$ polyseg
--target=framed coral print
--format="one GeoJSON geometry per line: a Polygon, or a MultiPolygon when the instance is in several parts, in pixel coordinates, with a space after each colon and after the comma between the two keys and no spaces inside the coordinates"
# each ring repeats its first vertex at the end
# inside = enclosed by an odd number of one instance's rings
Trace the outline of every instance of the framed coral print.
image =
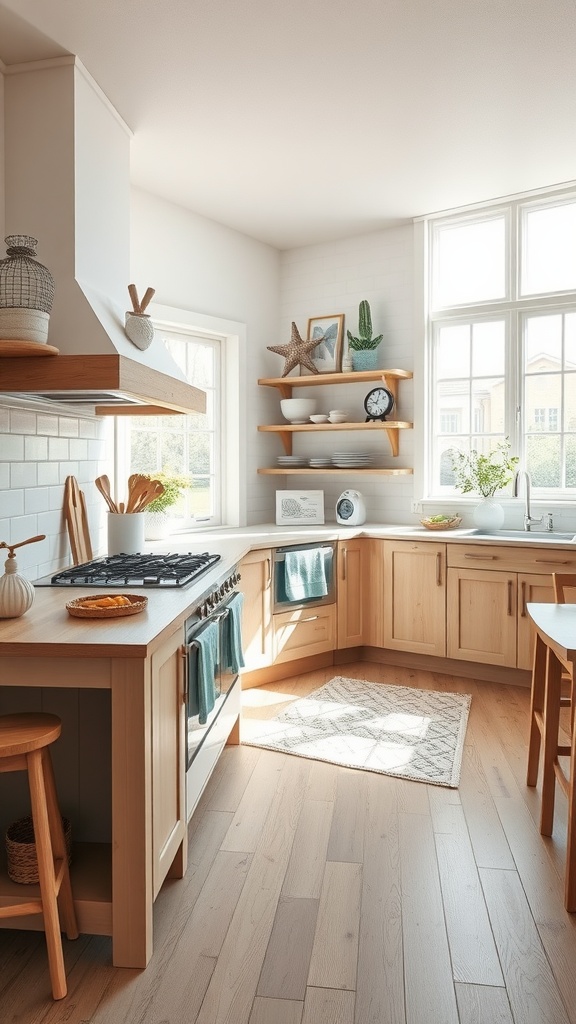
{"type": "Polygon", "coordinates": [[[344,313],[310,318],[308,322],[307,340],[318,338],[318,345],[311,353],[311,358],[319,373],[331,373],[340,372],[341,368],[342,349],[344,330],[344,313]]]}

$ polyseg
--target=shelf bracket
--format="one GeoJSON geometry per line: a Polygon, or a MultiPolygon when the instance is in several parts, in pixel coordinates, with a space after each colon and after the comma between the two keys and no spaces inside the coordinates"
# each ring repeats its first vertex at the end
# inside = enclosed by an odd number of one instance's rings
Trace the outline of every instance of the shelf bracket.
{"type": "Polygon", "coordinates": [[[397,457],[399,453],[399,433],[398,429],[394,428],[386,428],[386,432],[390,443],[391,453],[393,457],[397,457]]]}
{"type": "Polygon", "coordinates": [[[284,449],[286,455],[292,455],[292,444],[293,436],[291,432],[287,431],[280,431],[279,433],[284,449]]]}

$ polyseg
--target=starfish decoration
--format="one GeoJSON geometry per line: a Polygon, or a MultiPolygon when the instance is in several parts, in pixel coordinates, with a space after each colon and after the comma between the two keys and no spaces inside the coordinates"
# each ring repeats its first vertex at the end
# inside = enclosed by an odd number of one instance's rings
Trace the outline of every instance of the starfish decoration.
{"type": "Polygon", "coordinates": [[[287,376],[290,371],[295,367],[301,364],[315,374],[320,373],[312,360],[310,354],[318,345],[322,341],[322,337],[318,337],[311,340],[304,341],[301,337],[295,323],[292,321],[291,336],[291,342],[285,345],[273,346],[267,346],[267,349],[285,357],[285,365],[282,373],[282,377],[287,376]]]}

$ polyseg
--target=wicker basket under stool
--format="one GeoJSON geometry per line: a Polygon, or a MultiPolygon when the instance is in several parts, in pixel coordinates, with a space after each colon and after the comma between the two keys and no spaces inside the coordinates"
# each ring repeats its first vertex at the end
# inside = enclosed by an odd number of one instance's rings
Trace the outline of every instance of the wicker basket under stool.
{"type": "MultiPolygon", "coordinates": [[[[31,815],[17,820],[9,825],[6,834],[7,870],[11,880],[20,884],[31,884],[38,883],[39,879],[38,861],[35,841],[33,821],[31,815]]],[[[69,866],[71,863],[71,821],[63,817],[62,822],[69,866]]]]}

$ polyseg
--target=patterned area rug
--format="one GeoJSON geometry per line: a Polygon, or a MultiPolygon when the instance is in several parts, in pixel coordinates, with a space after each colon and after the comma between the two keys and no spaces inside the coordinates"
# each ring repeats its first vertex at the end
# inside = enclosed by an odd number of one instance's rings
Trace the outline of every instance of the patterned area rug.
{"type": "Polygon", "coordinates": [[[463,747],[471,699],[469,695],[423,690],[340,677],[336,677],[319,689],[293,703],[274,719],[251,723],[250,738],[242,740],[247,744],[341,765],[449,787],[458,787],[463,747]]]}

